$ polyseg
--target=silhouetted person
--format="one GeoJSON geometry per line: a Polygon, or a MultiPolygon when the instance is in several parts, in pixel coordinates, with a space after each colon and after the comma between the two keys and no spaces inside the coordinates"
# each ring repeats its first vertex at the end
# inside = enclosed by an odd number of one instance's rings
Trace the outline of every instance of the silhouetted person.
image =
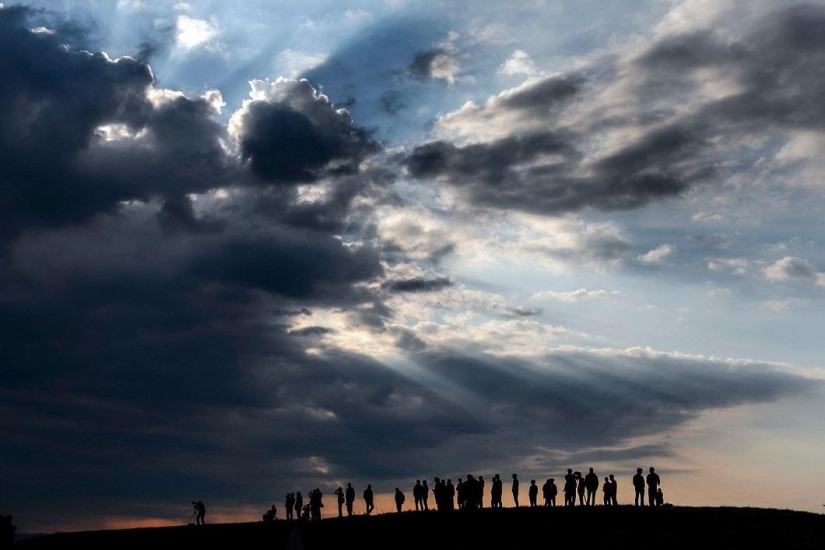
{"type": "Polygon", "coordinates": [[[306,519],[303,513],[304,511],[303,497],[299,490],[295,495],[295,501],[294,508],[297,515],[298,519],[306,519]]]}
{"type": "Polygon", "coordinates": [[[415,510],[420,512],[423,508],[423,501],[421,480],[417,480],[413,488],[413,494],[415,510]]]}
{"type": "Polygon", "coordinates": [[[396,487],[394,496],[397,512],[401,513],[403,505],[405,501],[405,497],[404,493],[399,489],[401,488],[396,487]]]}
{"type": "Polygon", "coordinates": [[[481,493],[480,483],[475,477],[470,474],[468,474],[464,483],[463,482],[465,500],[464,504],[464,508],[470,510],[474,510],[480,507],[481,493]]]}
{"type": "Polygon", "coordinates": [[[366,515],[370,515],[374,508],[374,496],[371,484],[368,484],[367,488],[363,491],[363,498],[365,502],[366,508],[366,515]]]}
{"type": "Polygon", "coordinates": [[[353,506],[355,498],[355,491],[351,484],[352,483],[348,483],[345,492],[345,502],[347,510],[347,515],[351,517],[353,510],[353,506]]]}
{"type": "Polygon", "coordinates": [[[502,508],[502,501],[503,483],[501,479],[499,474],[495,474],[492,480],[491,495],[491,508],[502,508]]]}
{"type": "Polygon", "coordinates": [[[458,509],[464,509],[466,504],[466,495],[463,480],[459,477],[457,480],[456,488],[456,492],[458,505],[458,509]]]}
{"type": "Polygon", "coordinates": [[[568,469],[564,478],[565,482],[563,488],[565,500],[565,506],[574,506],[575,504],[577,481],[572,469],[568,469]]]}
{"type": "Polygon", "coordinates": [[[549,487],[548,486],[549,502],[549,506],[556,507],[556,499],[558,491],[554,478],[550,478],[548,481],[549,487]]]}
{"type": "Polygon", "coordinates": [[[618,505],[617,498],[617,493],[618,491],[617,486],[617,482],[613,474],[609,474],[609,481],[611,485],[610,491],[611,503],[614,507],[618,505]]]}
{"type": "Polygon", "coordinates": [[[664,505],[664,496],[661,487],[657,490],[656,501],[656,506],[659,507],[663,507],[664,505]]]}
{"type": "Polygon", "coordinates": [[[587,491],[586,500],[587,505],[594,506],[596,501],[596,496],[599,486],[599,479],[597,474],[595,474],[594,469],[591,467],[585,476],[584,480],[584,484],[587,491]]]}
{"type": "Polygon", "coordinates": [[[483,509],[483,502],[484,488],[485,484],[483,476],[478,476],[478,507],[483,509]]]}
{"type": "Polygon", "coordinates": [[[637,468],[636,473],[633,477],[632,480],[635,493],[635,506],[639,506],[643,507],[645,504],[645,481],[642,468],[637,468]]]}
{"type": "Polygon", "coordinates": [[[285,497],[285,506],[286,520],[293,520],[293,509],[295,505],[295,497],[294,493],[287,493],[285,497]]]}
{"type": "Polygon", "coordinates": [[[512,493],[515,507],[519,507],[519,481],[515,472],[512,476],[512,493]]]}
{"type": "Polygon", "coordinates": [[[579,500],[579,505],[582,506],[584,505],[585,486],[584,479],[581,472],[575,472],[577,483],[577,492],[579,500]]]}
{"type": "Polygon", "coordinates": [[[428,505],[428,501],[430,489],[427,483],[426,478],[422,483],[422,504],[424,512],[429,510],[428,505]]]}
{"type": "Polygon", "coordinates": [[[204,503],[200,500],[196,501],[191,501],[194,506],[196,514],[196,524],[201,525],[205,525],[205,517],[206,509],[204,503]]]}
{"type": "Polygon", "coordinates": [[[273,504],[269,510],[263,514],[262,518],[264,522],[271,522],[275,520],[276,515],[277,511],[276,510],[276,506],[273,504]]]}
{"type": "Polygon", "coordinates": [[[446,484],[446,491],[445,495],[446,499],[447,509],[451,511],[455,509],[455,503],[456,491],[455,487],[452,482],[451,478],[448,478],[446,484]]]}
{"type": "Polygon", "coordinates": [[[608,506],[612,504],[611,492],[612,486],[608,477],[604,477],[604,483],[602,487],[603,495],[603,505],[608,506]]]}
{"type": "Polygon", "coordinates": [[[322,500],[322,494],[319,488],[317,488],[310,492],[309,497],[310,510],[311,514],[311,519],[318,521],[321,520],[321,508],[324,507],[322,500]]]}
{"type": "Polygon", "coordinates": [[[536,507],[537,505],[538,487],[534,478],[530,481],[530,485],[528,491],[529,507],[536,507]]]}
{"type": "Polygon", "coordinates": [[[646,480],[648,488],[648,501],[651,506],[654,506],[656,503],[656,497],[659,485],[660,485],[660,480],[659,476],[655,472],[655,468],[651,466],[649,469],[649,473],[647,476],[646,480]]]}
{"type": "Polygon", "coordinates": [[[338,513],[338,517],[343,517],[343,506],[345,502],[345,497],[343,488],[339,486],[334,493],[337,495],[338,513]]]}

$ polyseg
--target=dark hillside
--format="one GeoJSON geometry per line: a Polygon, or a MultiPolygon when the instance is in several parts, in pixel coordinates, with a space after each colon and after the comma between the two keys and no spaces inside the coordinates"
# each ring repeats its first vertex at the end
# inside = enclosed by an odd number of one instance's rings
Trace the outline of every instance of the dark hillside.
{"type": "Polygon", "coordinates": [[[325,519],[316,523],[284,521],[103,531],[57,534],[21,541],[15,544],[15,550],[51,550],[64,549],[93,550],[149,550],[164,548],[191,549],[319,549],[342,545],[346,548],[391,550],[415,545],[422,548],[458,550],[468,548],[480,550],[549,547],[565,541],[588,548],[743,548],[748,546],[786,548],[825,548],[825,515],[774,509],[744,508],[677,507],[661,510],[636,509],[627,505],[615,508],[489,509],[473,512],[384,514],[380,516],[325,519]]]}

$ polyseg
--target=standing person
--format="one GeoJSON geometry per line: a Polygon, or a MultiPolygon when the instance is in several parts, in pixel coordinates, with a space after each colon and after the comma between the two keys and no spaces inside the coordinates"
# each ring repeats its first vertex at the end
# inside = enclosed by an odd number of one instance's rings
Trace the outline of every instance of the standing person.
{"type": "Polygon", "coordinates": [[[537,506],[538,487],[536,484],[536,480],[532,478],[528,491],[529,505],[531,508],[537,506]]]}
{"type": "Polygon", "coordinates": [[[458,509],[460,510],[465,508],[467,499],[466,488],[461,477],[458,477],[456,487],[456,492],[458,505],[458,509]]]}
{"type": "Polygon", "coordinates": [[[613,474],[609,474],[609,480],[611,484],[611,489],[610,493],[611,499],[611,504],[614,506],[618,506],[617,497],[617,482],[613,474]]]}
{"type": "Polygon", "coordinates": [[[421,511],[423,508],[423,501],[421,480],[416,480],[413,490],[414,503],[416,511],[421,511]]]}
{"type": "Polygon", "coordinates": [[[295,497],[294,493],[287,493],[285,498],[285,502],[286,520],[293,520],[293,509],[295,502],[295,497]]]}
{"type": "Polygon", "coordinates": [[[584,479],[581,472],[575,472],[577,481],[577,492],[579,500],[579,505],[582,506],[584,505],[585,485],[584,479]]]}
{"type": "Polygon", "coordinates": [[[317,488],[309,492],[309,503],[310,507],[311,519],[318,521],[322,519],[321,508],[324,507],[322,500],[322,493],[319,488],[317,488]]]}
{"type": "Polygon", "coordinates": [[[355,499],[355,491],[351,484],[352,483],[348,483],[347,488],[345,492],[345,502],[347,510],[347,515],[350,516],[352,515],[354,501],[355,499]]]}
{"type": "Polygon", "coordinates": [[[363,491],[363,498],[365,502],[366,508],[366,515],[370,515],[374,508],[374,495],[371,484],[368,484],[367,488],[363,491]]]}
{"type": "Polygon", "coordinates": [[[645,507],[645,498],[644,494],[645,490],[645,481],[642,468],[637,468],[636,473],[633,477],[632,480],[635,493],[635,497],[634,501],[636,506],[645,507]]]}
{"type": "Polygon", "coordinates": [[[429,492],[430,490],[427,484],[426,478],[422,483],[422,502],[424,511],[429,511],[428,504],[429,492]]]}
{"type": "Polygon", "coordinates": [[[502,499],[503,485],[499,474],[495,474],[492,480],[491,495],[491,508],[502,508],[502,499]]]}
{"type": "Polygon", "coordinates": [[[554,478],[550,478],[548,482],[549,484],[549,505],[555,508],[556,504],[556,498],[558,491],[554,478]]]}
{"type": "Polygon", "coordinates": [[[299,490],[295,495],[295,500],[294,509],[297,515],[298,519],[302,519],[303,503],[303,499],[302,495],[299,490]]]}
{"type": "Polygon", "coordinates": [[[597,474],[595,474],[594,469],[590,466],[589,473],[584,477],[585,487],[587,491],[586,500],[587,505],[594,506],[599,485],[599,479],[597,474]]]}
{"type": "Polygon", "coordinates": [[[405,501],[405,497],[404,493],[399,489],[401,488],[396,487],[394,496],[396,505],[397,513],[401,513],[403,505],[405,501]]]}
{"type": "Polygon", "coordinates": [[[437,511],[443,511],[442,496],[442,490],[440,486],[441,481],[439,477],[434,477],[434,484],[432,488],[433,495],[437,511]]]}
{"type": "Polygon", "coordinates": [[[651,466],[649,469],[649,473],[646,479],[648,490],[648,501],[650,506],[654,506],[656,503],[656,498],[660,481],[659,475],[655,473],[655,468],[651,466]]]}
{"type": "Polygon", "coordinates": [[[337,495],[338,513],[338,518],[343,517],[343,506],[345,502],[345,497],[343,488],[339,486],[334,493],[337,495]]]}
{"type": "Polygon", "coordinates": [[[519,507],[519,481],[517,477],[517,474],[513,473],[512,476],[512,493],[515,507],[519,507]]]}
{"type": "Polygon", "coordinates": [[[565,501],[565,506],[575,506],[576,488],[576,478],[573,473],[572,469],[568,468],[567,473],[564,478],[565,482],[563,489],[564,493],[565,501]]]}
{"type": "Polygon", "coordinates": [[[480,475],[478,479],[478,507],[479,509],[483,508],[484,484],[485,486],[484,478],[480,475]]]}
{"type": "Polygon", "coordinates": [[[196,501],[191,501],[194,506],[196,514],[196,525],[205,525],[205,515],[206,511],[204,503],[200,500],[196,501]]]}
{"type": "Polygon", "coordinates": [[[451,511],[455,509],[455,505],[456,489],[452,482],[451,478],[447,478],[445,496],[447,506],[447,510],[451,511]]]}
{"type": "Polygon", "coordinates": [[[603,505],[607,506],[611,505],[612,501],[610,493],[612,486],[610,482],[608,477],[604,477],[604,483],[602,487],[603,495],[603,505]]]}

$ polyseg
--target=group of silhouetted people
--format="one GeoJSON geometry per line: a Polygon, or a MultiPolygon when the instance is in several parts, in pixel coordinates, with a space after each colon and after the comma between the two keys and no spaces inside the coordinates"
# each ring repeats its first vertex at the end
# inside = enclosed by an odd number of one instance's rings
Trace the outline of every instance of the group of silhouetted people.
{"type": "MultiPolygon", "coordinates": [[[[468,474],[464,480],[460,476],[454,485],[452,480],[435,477],[433,486],[428,486],[427,480],[416,480],[412,490],[415,511],[430,511],[429,500],[431,491],[437,510],[441,511],[481,509],[483,505],[485,482],[483,477],[468,474]]],[[[568,468],[561,488],[564,506],[595,506],[601,480],[592,467],[586,475],[568,468]]],[[[300,492],[287,493],[285,502],[286,520],[294,519],[321,520],[322,492],[317,488],[310,491],[306,505],[300,492]]],[[[661,507],[665,505],[659,476],[651,466],[647,475],[643,477],[643,469],[638,467],[632,481],[635,492],[635,506],[645,507],[645,491],[648,497],[648,506],[661,507]]],[[[554,478],[548,478],[542,486],[538,486],[535,479],[530,480],[528,495],[530,507],[538,507],[538,497],[540,488],[545,507],[555,507],[559,489],[554,478]]],[[[338,517],[343,517],[345,508],[347,516],[352,516],[356,493],[350,482],[345,489],[339,486],[334,493],[337,497],[338,517]]],[[[602,504],[606,506],[617,506],[617,481],[611,473],[601,482],[602,504]]],[[[490,507],[502,508],[503,481],[498,473],[492,477],[490,492],[490,507]]],[[[366,515],[371,515],[375,507],[372,485],[368,485],[362,494],[366,515]]],[[[519,476],[513,473],[511,489],[514,506],[519,508],[519,476]]],[[[393,494],[397,512],[401,512],[407,496],[397,486],[393,494]]],[[[274,521],[276,513],[274,504],[264,515],[264,521],[274,521]]],[[[202,515],[198,515],[198,523],[202,523],[202,515]]]]}

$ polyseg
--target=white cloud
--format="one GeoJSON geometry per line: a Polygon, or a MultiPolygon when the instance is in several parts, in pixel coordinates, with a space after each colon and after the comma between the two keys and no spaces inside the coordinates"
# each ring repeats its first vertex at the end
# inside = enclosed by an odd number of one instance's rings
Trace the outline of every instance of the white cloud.
{"type": "Polygon", "coordinates": [[[192,7],[190,4],[183,2],[174,5],[174,9],[177,11],[183,11],[187,12],[192,11],[192,7]]]}
{"type": "Polygon", "coordinates": [[[737,275],[744,275],[749,267],[750,263],[747,259],[741,258],[711,258],[707,260],[707,268],[709,271],[723,273],[729,273],[737,275]]]}
{"type": "Polygon", "coordinates": [[[566,302],[572,302],[586,300],[609,298],[619,294],[617,291],[609,292],[603,289],[597,290],[587,290],[585,287],[577,290],[564,292],[550,291],[544,291],[534,294],[531,298],[531,300],[551,299],[566,302]]]}
{"type": "Polygon", "coordinates": [[[451,85],[455,83],[461,68],[458,50],[452,42],[445,42],[440,46],[441,52],[433,58],[429,65],[430,77],[434,79],[441,79],[446,81],[451,85]]]}
{"type": "Polygon", "coordinates": [[[637,256],[636,261],[640,263],[651,265],[660,265],[666,263],[667,259],[673,255],[676,250],[675,246],[668,244],[663,244],[655,249],[651,250],[644,254],[637,256]]]}
{"type": "Polygon", "coordinates": [[[817,284],[821,284],[823,274],[817,272],[814,266],[808,261],[804,259],[788,256],[786,256],[764,269],[764,274],[767,279],[771,281],[782,281],[794,279],[811,280],[815,280],[817,284]]]}
{"type": "Polygon", "coordinates": [[[185,15],[178,15],[176,22],[176,40],[178,45],[187,50],[191,50],[200,47],[207,47],[209,44],[220,32],[217,20],[214,16],[209,20],[196,19],[185,15]]]}
{"type": "Polygon", "coordinates": [[[516,75],[521,74],[528,75],[535,75],[537,71],[533,61],[527,53],[521,50],[516,50],[510,58],[501,65],[498,69],[500,73],[510,75],[516,75]]]}
{"type": "Polygon", "coordinates": [[[327,58],[327,54],[312,54],[296,51],[289,49],[285,49],[278,54],[274,61],[274,68],[280,75],[294,78],[299,76],[303,73],[316,67],[325,62],[327,58]]]}

